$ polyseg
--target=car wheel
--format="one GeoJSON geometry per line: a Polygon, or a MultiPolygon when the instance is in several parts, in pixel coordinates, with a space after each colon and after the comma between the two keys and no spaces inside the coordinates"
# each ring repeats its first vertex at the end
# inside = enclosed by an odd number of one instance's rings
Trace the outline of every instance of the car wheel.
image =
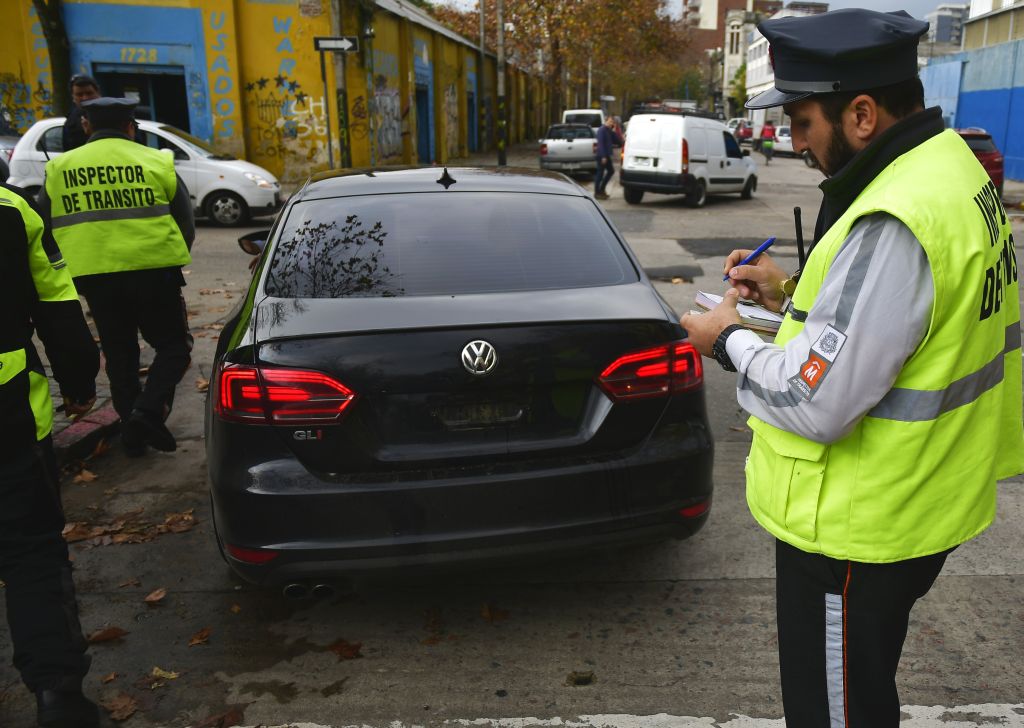
{"type": "Polygon", "coordinates": [[[751,199],[757,186],[757,180],[755,175],[751,175],[747,180],[740,195],[742,199],[751,199]]]}
{"type": "Polygon", "coordinates": [[[640,204],[644,196],[644,192],[645,191],[630,187],[623,187],[623,195],[626,202],[631,205],[640,204]]]}
{"type": "Polygon", "coordinates": [[[227,227],[248,222],[250,214],[247,204],[237,195],[228,191],[217,191],[208,196],[204,204],[204,211],[207,218],[216,226],[227,227]]]}
{"type": "Polygon", "coordinates": [[[706,184],[703,180],[699,180],[695,189],[688,194],[686,200],[687,205],[693,208],[700,208],[705,205],[707,198],[706,184]]]}
{"type": "Polygon", "coordinates": [[[818,165],[815,161],[806,150],[802,155],[804,161],[807,166],[813,168],[817,168],[818,165]]]}

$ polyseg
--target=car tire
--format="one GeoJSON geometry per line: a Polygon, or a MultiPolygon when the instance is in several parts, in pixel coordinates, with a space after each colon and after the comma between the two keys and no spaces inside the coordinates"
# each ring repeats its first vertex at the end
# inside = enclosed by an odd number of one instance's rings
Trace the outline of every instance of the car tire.
{"type": "Polygon", "coordinates": [[[698,180],[697,184],[694,190],[687,194],[686,201],[687,205],[692,208],[700,208],[704,206],[707,200],[707,196],[706,183],[702,180],[698,180]]]}
{"type": "Polygon", "coordinates": [[[626,202],[632,205],[640,204],[644,196],[644,190],[640,190],[632,187],[623,187],[623,195],[626,202]]]}
{"type": "Polygon", "coordinates": [[[206,218],[215,225],[221,227],[227,227],[247,223],[250,218],[249,208],[242,198],[230,191],[216,191],[208,196],[204,202],[203,208],[206,218]]]}
{"type": "Polygon", "coordinates": [[[747,180],[740,194],[742,199],[751,199],[757,186],[757,179],[755,175],[751,175],[747,180]]]}

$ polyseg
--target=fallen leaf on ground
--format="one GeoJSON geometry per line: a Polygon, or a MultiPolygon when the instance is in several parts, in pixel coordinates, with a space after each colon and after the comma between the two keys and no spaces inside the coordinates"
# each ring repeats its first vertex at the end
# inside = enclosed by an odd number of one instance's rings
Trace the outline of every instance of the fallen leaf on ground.
{"type": "Polygon", "coordinates": [[[204,627],[190,638],[188,645],[189,647],[207,643],[211,634],[212,629],[208,627],[204,627]]]}
{"type": "Polygon", "coordinates": [[[200,392],[206,392],[208,389],[210,384],[209,379],[198,377],[195,381],[196,390],[200,392]]]}
{"type": "Polygon", "coordinates": [[[194,728],[228,728],[240,724],[244,719],[244,708],[233,707],[224,713],[209,717],[194,726],[194,728]]]}
{"type": "Polygon", "coordinates": [[[685,282],[685,279],[678,277],[674,277],[671,279],[671,283],[676,285],[681,284],[685,282]]]}
{"type": "Polygon", "coordinates": [[[493,606],[489,603],[483,603],[481,611],[481,616],[490,623],[491,623],[509,618],[509,611],[493,606]]]}
{"type": "Polygon", "coordinates": [[[93,644],[111,641],[119,639],[130,633],[116,626],[113,626],[98,630],[88,635],[86,639],[88,643],[93,644]]]}
{"type": "Polygon", "coordinates": [[[585,686],[593,684],[596,678],[594,672],[590,671],[582,672],[573,671],[568,674],[565,684],[569,686],[585,686]]]}
{"type": "Polygon", "coordinates": [[[87,459],[94,459],[108,452],[112,448],[107,438],[101,438],[87,459]]]}
{"type": "Polygon", "coordinates": [[[237,614],[241,612],[241,608],[239,604],[234,604],[230,607],[230,611],[235,614],[237,614]]]}
{"type": "Polygon", "coordinates": [[[110,715],[111,719],[118,721],[125,720],[133,715],[137,711],[138,707],[135,699],[124,693],[120,693],[116,696],[100,703],[106,709],[110,715]]]}
{"type": "Polygon", "coordinates": [[[94,473],[84,468],[73,478],[73,483],[88,483],[96,480],[98,476],[94,473]]]}
{"type": "Polygon", "coordinates": [[[101,683],[107,684],[115,680],[118,676],[118,672],[111,672],[101,678],[101,683]]]}
{"type": "Polygon", "coordinates": [[[119,584],[117,588],[123,588],[129,586],[140,586],[141,582],[136,578],[133,577],[119,584]]]}
{"type": "Polygon", "coordinates": [[[158,588],[145,597],[144,600],[148,605],[156,605],[166,596],[167,592],[166,588],[158,588]]]}
{"type": "Polygon", "coordinates": [[[351,643],[343,639],[339,639],[334,644],[330,645],[328,649],[336,654],[339,660],[357,659],[362,657],[361,652],[362,643],[359,642],[351,643]]]}
{"type": "Polygon", "coordinates": [[[221,294],[225,293],[225,289],[217,289],[203,288],[199,290],[199,295],[206,295],[221,294]]]}
{"type": "Polygon", "coordinates": [[[151,672],[152,676],[164,679],[176,679],[180,676],[179,672],[168,671],[164,670],[157,666],[154,666],[151,672]]]}

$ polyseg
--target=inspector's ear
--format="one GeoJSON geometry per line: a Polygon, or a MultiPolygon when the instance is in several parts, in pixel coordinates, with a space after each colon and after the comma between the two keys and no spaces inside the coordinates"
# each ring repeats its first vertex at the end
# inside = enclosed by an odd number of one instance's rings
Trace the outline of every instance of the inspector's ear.
{"type": "Polygon", "coordinates": [[[879,108],[877,102],[871,95],[861,94],[852,99],[844,113],[844,126],[856,140],[865,144],[873,139],[879,132],[879,108]]]}

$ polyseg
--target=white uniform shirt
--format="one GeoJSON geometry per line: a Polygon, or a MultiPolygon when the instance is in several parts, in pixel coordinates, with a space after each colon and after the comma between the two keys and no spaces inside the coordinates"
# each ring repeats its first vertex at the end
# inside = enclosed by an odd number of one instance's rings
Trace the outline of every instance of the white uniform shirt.
{"type": "Polygon", "coordinates": [[[827,274],[802,331],[783,347],[767,343],[751,330],[735,331],[727,340],[726,349],[738,372],[738,402],[747,412],[783,430],[817,442],[828,443],[841,439],[888,393],[905,362],[922,341],[929,324],[934,293],[929,264],[923,247],[906,225],[884,212],[861,218],[851,230],[827,274]]]}

